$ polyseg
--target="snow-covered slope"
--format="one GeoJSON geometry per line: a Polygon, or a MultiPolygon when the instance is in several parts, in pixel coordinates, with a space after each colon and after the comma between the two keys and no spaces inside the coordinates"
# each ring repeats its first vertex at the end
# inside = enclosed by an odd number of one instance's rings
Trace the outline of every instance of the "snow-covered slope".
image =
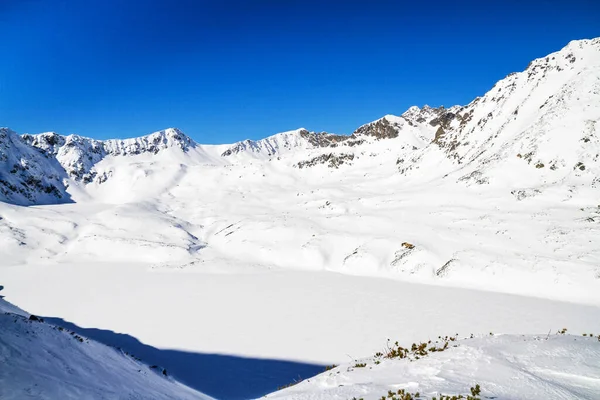
{"type": "Polygon", "coordinates": [[[442,396],[464,396],[461,398],[506,400],[513,399],[567,399],[595,400],[600,393],[598,378],[600,374],[600,337],[587,337],[558,334],[540,336],[524,335],[492,335],[454,340],[435,339],[425,344],[424,349],[413,350],[409,344],[406,357],[385,357],[389,350],[397,348],[393,343],[382,349],[382,356],[356,360],[339,366],[266,397],[275,399],[313,400],[322,399],[362,399],[367,400],[392,399],[430,399],[442,396]],[[446,350],[430,352],[431,348],[442,349],[447,341],[449,345],[446,350]]]}
{"type": "Polygon", "coordinates": [[[76,334],[70,330],[47,323],[38,317],[31,316],[4,300],[0,296],[0,398],[7,400],[34,399],[77,399],[210,399],[210,398],[179,383],[168,376],[168,372],[158,368],[153,368],[130,355],[76,334]]]}
{"type": "Polygon", "coordinates": [[[429,159],[450,159],[453,163],[438,172],[467,183],[488,183],[513,188],[517,197],[536,195],[555,185],[560,185],[565,197],[576,191],[599,187],[600,140],[597,126],[600,116],[600,39],[572,41],[562,50],[531,62],[526,71],[511,74],[499,82],[484,96],[457,111],[449,124],[440,121],[434,142],[440,147],[430,146],[401,166],[403,172],[407,173],[418,168],[429,159]]]}

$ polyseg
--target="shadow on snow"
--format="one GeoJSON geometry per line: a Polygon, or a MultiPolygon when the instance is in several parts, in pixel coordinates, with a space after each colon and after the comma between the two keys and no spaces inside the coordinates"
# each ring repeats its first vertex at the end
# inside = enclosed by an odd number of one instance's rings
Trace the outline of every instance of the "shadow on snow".
{"type": "Polygon", "coordinates": [[[133,336],[95,328],[83,328],[59,318],[43,317],[47,322],[68,329],[101,343],[118,348],[141,359],[147,365],[157,365],[166,369],[168,374],[184,384],[207,395],[224,400],[237,400],[257,398],[274,391],[280,387],[315,375],[324,371],[324,366],[297,362],[277,360],[247,358],[228,355],[185,352],[186,351],[159,349],[142,343],[133,336]]]}

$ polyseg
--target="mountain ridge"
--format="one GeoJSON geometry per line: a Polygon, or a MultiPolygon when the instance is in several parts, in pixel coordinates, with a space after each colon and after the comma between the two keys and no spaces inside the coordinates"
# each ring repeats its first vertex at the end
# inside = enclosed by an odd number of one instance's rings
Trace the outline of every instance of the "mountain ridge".
{"type": "MultiPolygon", "coordinates": [[[[513,169],[515,158],[523,160],[540,171],[534,175],[529,170],[523,175],[531,177],[525,186],[530,186],[542,177],[556,182],[567,177],[569,170],[581,175],[600,172],[598,166],[599,156],[594,152],[599,143],[596,127],[600,112],[597,106],[598,78],[600,67],[600,38],[570,41],[563,49],[532,61],[524,71],[510,74],[495,84],[487,93],[464,106],[443,107],[413,106],[398,116],[388,115],[360,126],[351,135],[338,135],[325,132],[313,132],[303,128],[275,134],[259,140],[245,140],[229,145],[200,145],[177,128],[169,128],[136,138],[99,140],[75,135],[62,136],[54,132],[19,135],[5,127],[0,140],[5,149],[4,166],[0,171],[0,200],[21,204],[33,204],[70,201],[69,186],[103,183],[110,175],[99,175],[97,166],[108,157],[133,157],[175,151],[186,153],[196,150],[205,154],[204,159],[220,163],[244,162],[245,157],[265,160],[305,157],[294,161],[293,165],[317,165],[321,163],[339,166],[337,162],[330,163],[331,157],[353,158],[356,164],[357,148],[365,149],[382,140],[391,140],[386,148],[397,153],[397,170],[403,175],[413,175],[423,163],[446,165],[436,175],[447,176],[463,171],[456,179],[467,184],[494,182],[498,170],[509,164],[513,169]],[[579,141],[561,136],[559,131],[575,127],[583,133],[579,141]],[[32,164],[44,164],[37,171],[32,164]],[[558,154],[568,149],[569,156],[558,154]],[[582,110],[583,114],[574,114],[573,110],[582,110]],[[566,102],[577,104],[567,107],[566,102]]],[[[589,184],[600,185],[597,179],[589,184]]]]}

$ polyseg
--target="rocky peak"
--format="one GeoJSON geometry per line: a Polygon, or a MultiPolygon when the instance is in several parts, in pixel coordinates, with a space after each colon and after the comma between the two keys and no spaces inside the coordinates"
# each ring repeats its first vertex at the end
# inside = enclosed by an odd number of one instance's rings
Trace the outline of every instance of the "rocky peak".
{"type": "Polygon", "coordinates": [[[35,135],[26,134],[22,135],[23,140],[29,144],[50,154],[56,154],[60,147],[64,146],[65,142],[65,137],[54,132],[48,132],[35,135]]]}
{"type": "Polygon", "coordinates": [[[379,139],[384,139],[397,138],[399,129],[401,126],[401,122],[396,119],[399,117],[389,116],[382,117],[383,118],[361,126],[352,135],[356,137],[365,136],[370,136],[379,139]]]}
{"type": "Polygon", "coordinates": [[[411,107],[400,116],[405,119],[411,124],[417,124],[428,123],[432,126],[437,126],[453,119],[464,107],[456,105],[449,108],[442,106],[436,108],[425,105],[421,108],[414,106],[411,107]]]}
{"type": "Polygon", "coordinates": [[[156,154],[162,150],[170,148],[178,148],[185,152],[192,148],[196,147],[196,143],[190,138],[177,128],[169,128],[164,130],[158,131],[148,135],[136,138],[126,139],[119,140],[115,139],[104,141],[103,145],[106,152],[111,155],[136,155],[144,153],[149,153],[156,154]]]}

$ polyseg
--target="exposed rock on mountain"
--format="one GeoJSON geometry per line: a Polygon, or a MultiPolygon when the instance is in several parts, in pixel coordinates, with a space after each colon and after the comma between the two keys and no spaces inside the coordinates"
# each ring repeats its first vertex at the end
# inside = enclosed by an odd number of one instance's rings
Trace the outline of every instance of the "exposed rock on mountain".
{"type": "Polygon", "coordinates": [[[47,158],[55,158],[64,169],[67,175],[74,180],[88,183],[92,181],[96,174],[93,170],[93,166],[105,157],[107,153],[104,147],[104,143],[97,140],[81,137],[76,135],[62,136],[52,132],[35,135],[23,135],[23,140],[44,153],[47,158]]]}
{"type": "MultiPolygon", "coordinates": [[[[600,117],[600,39],[573,41],[561,51],[533,61],[524,72],[511,74],[496,84],[488,93],[460,109],[451,108],[430,121],[431,126],[438,127],[433,141],[454,164],[446,173],[459,169],[466,175],[475,173],[493,180],[501,180],[507,168],[528,178],[528,184],[558,182],[568,177],[582,177],[587,175],[589,180],[599,173],[600,144],[596,127],[600,117]]],[[[428,148],[413,160],[412,169],[426,158],[436,157],[434,148],[428,148]]]]}
{"type": "Polygon", "coordinates": [[[47,157],[42,153],[29,145],[19,136],[8,128],[0,128],[0,200],[16,204],[44,204],[68,201],[69,196],[66,192],[66,188],[62,181],[65,175],[57,161],[52,157],[47,157]]]}
{"type": "Polygon", "coordinates": [[[330,168],[339,168],[340,165],[348,163],[354,159],[354,154],[343,154],[328,153],[313,158],[307,161],[298,162],[295,166],[300,169],[307,167],[311,167],[315,166],[319,164],[326,164],[330,168]]]}
{"type": "Polygon", "coordinates": [[[385,117],[369,124],[364,125],[357,129],[354,133],[355,136],[366,135],[374,137],[378,139],[389,139],[398,137],[398,132],[399,124],[396,122],[389,123],[391,122],[385,117]]]}
{"type": "Polygon", "coordinates": [[[344,144],[353,139],[351,136],[331,134],[324,132],[319,133],[311,132],[304,130],[299,133],[311,145],[316,148],[321,147],[337,147],[338,144],[344,144]]]}

